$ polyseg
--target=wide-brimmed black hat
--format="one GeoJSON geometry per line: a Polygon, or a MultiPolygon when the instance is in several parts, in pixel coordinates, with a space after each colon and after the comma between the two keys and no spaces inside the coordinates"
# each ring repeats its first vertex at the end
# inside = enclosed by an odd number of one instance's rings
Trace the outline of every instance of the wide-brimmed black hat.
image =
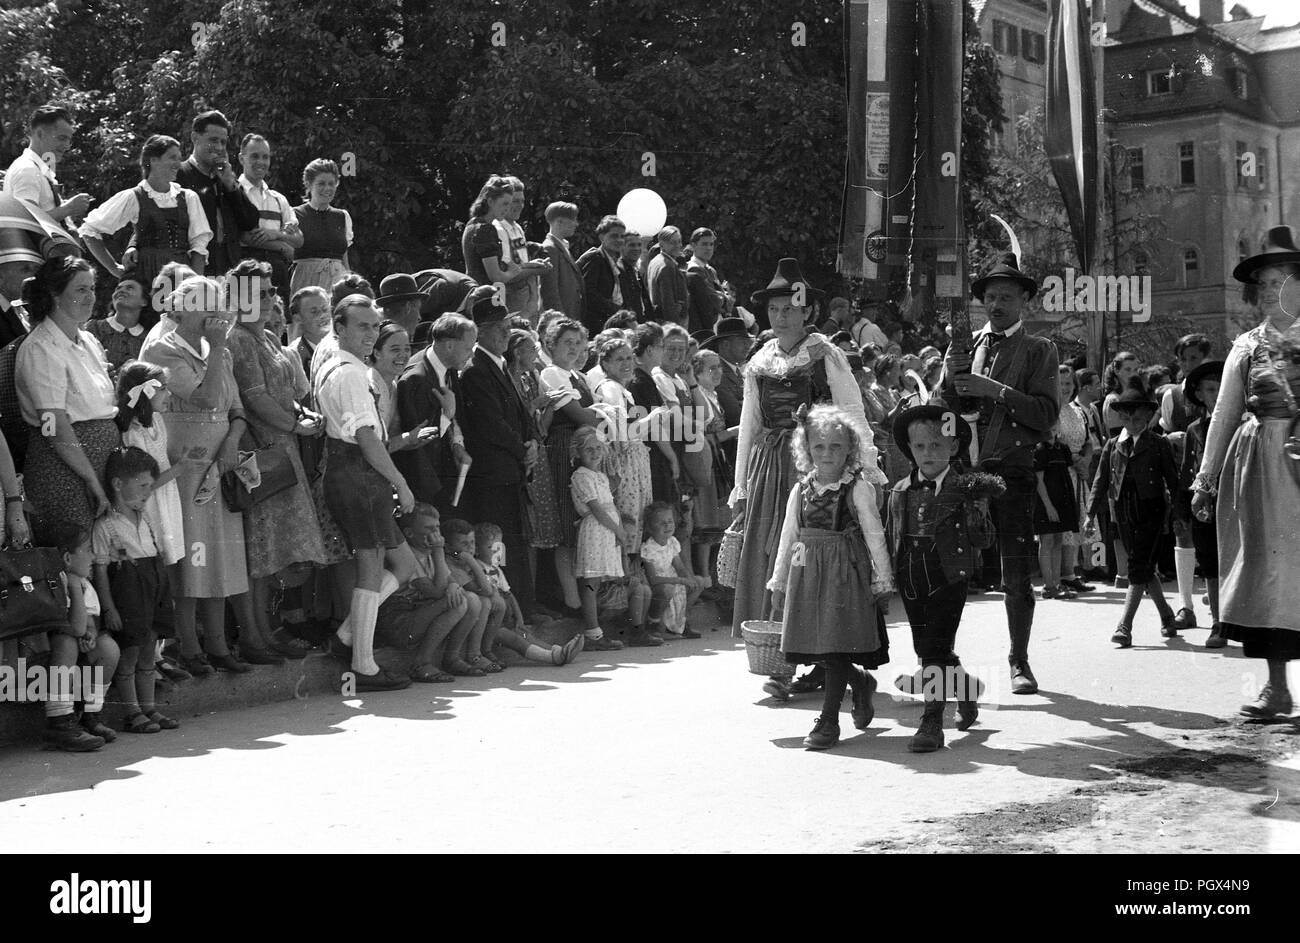
{"type": "Polygon", "coordinates": [[[1159,409],[1159,404],[1150,394],[1138,387],[1130,387],[1111,403],[1111,407],[1117,412],[1130,413],[1145,409],[1155,411],[1159,409]]]}
{"type": "Polygon", "coordinates": [[[803,276],[798,260],[793,258],[783,258],[778,263],[776,273],[766,288],[752,293],[751,302],[758,306],[764,306],[770,298],[796,294],[796,285],[802,285],[805,297],[809,301],[821,299],[825,293],[812,287],[803,276]]]}
{"type": "Polygon", "coordinates": [[[464,298],[458,312],[472,319],[476,325],[480,325],[505,320],[510,316],[508,309],[496,302],[496,288],[490,284],[472,289],[464,298]]]}
{"type": "Polygon", "coordinates": [[[1036,281],[1022,272],[1019,267],[1019,261],[1014,253],[1005,253],[978,278],[971,283],[971,295],[983,303],[985,290],[990,282],[1000,278],[1012,280],[1029,292],[1031,298],[1037,294],[1039,287],[1036,281]]]}
{"type": "Polygon", "coordinates": [[[1240,282],[1253,285],[1257,271],[1267,266],[1287,264],[1300,264],[1300,247],[1297,247],[1294,233],[1291,227],[1283,225],[1270,228],[1266,235],[1264,251],[1240,261],[1233,270],[1233,277],[1240,282]]]}
{"type": "Polygon", "coordinates": [[[909,430],[912,423],[923,420],[944,422],[946,417],[951,416],[955,424],[959,445],[958,455],[968,451],[972,441],[972,431],[969,423],[954,410],[939,400],[930,404],[914,406],[901,412],[895,419],[893,425],[893,433],[894,441],[909,463],[915,465],[909,439],[909,430]]]}
{"type": "Polygon", "coordinates": [[[377,304],[381,306],[398,303],[408,300],[421,300],[425,298],[424,292],[420,291],[414,276],[404,273],[394,273],[383,278],[380,285],[380,291],[375,300],[377,304]]]}
{"type": "Polygon", "coordinates": [[[738,317],[727,317],[719,321],[714,332],[709,332],[707,337],[700,341],[700,348],[705,349],[715,349],[718,343],[730,337],[739,337],[749,340],[750,336],[744,320],[738,317]]]}
{"type": "Polygon", "coordinates": [[[1197,389],[1201,382],[1207,379],[1221,379],[1224,368],[1224,361],[1215,360],[1213,361],[1204,361],[1190,372],[1185,378],[1182,385],[1185,401],[1199,407],[1205,408],[1205,404],[1200,399],[1197,393],[1197,389]]]}

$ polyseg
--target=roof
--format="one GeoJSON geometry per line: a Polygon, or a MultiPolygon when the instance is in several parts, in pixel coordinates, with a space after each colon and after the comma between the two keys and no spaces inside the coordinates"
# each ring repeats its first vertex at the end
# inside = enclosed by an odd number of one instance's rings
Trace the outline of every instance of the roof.
{"type": "Polygon", "coordinates": [[[1265,16],[1258,17],[1212,25],[1212,29],[1253,52],[1264,52],[1294,48],[1300,48],[1300,22],[1294,25],[1264,29],[1265,16]]]}

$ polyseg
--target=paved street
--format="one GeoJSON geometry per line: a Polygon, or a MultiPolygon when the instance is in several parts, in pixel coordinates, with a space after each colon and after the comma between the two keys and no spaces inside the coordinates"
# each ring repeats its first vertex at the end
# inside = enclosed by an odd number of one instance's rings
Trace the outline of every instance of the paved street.
{"type": "Polygon", "coordinates": [[[971,604],[958,646],[965,662],[992,683],[980,724],[964,735],[947,726],[948,750],[919,757],[905,750],[921,708],[913,701],[888,697],[892,677],[913,665],[906,624],[892,624],[894,664],[882,671],[877,721],[866,734],[853,731],[845,704],[842,745],[824,754],[801,749],[820,702],[810,695],[781,707],[764,698],[740,646],[721,630],[659,649],[584,656],[567,668],[519,667],[499,676],[345,702],[319,697],[185,719],[180,732],[123,738],[92,756],[71,756],[18,747],[0,753],[0,842],[6,850],[88,851],[93,819],[95,846],[135,852],[384,851],[765,852],[885,850],[1066,851],[1300,851],[1300,766],[1285,756],[1296,740],[1291,726],[1245,727],[1223,721],[1251,691],[1258,665],[1241,658],[1238,647],[1212,654],[1198,649],[1207,629],[1166,645],[1149,607],[1139,614],[1133,650],[1116,652],[1107,641],[1118,613],[1119,593],[1109,589],[1092,599],[1038,604],[1032,662],[1045,694],[1014,699],[1007,690],[1001,596],[982,596],[971,604]]]}

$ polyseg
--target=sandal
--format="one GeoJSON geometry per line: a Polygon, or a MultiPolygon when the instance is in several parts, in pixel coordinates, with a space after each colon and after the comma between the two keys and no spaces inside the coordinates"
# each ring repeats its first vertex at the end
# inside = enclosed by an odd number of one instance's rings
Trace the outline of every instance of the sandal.
{"type": "Polygon", "coordinates": [[[124,731],[129,733],[146,734],[160,733],[161,727],[142,711],[137,710],[126,717],[124,721],[124,731]]]}
{"type": "Polygon", "coordinates": [[[482,677],[487,673],[484,670],[462,660],[458,659],[449,659],[443,666],[446,671],[455,676],[482,677]]]}
{"type": "Polygon", "coordinates": [[[483,655],[478,655],[470,664],[488,674],[501,672],[505,670],[504,666],[483,655]]]}
{"type": "Polygon", "coordinates": [[[155,709],[147,714],[148,720],[157,725],[161,730],[172,730],[176,729],[180,726],[179,722],[174,719],[168,717],[155,709]]]}
{"type": "Polygon", "coordinates": [[[410,676],[413,681],[424,683],[451,683],[455,681],[456,677],[439,669],[433,665],[413,665],[410,676]]]}

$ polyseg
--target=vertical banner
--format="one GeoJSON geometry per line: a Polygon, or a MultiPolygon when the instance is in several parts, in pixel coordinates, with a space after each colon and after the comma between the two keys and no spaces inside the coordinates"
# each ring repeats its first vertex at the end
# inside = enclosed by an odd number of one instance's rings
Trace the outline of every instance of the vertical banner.
{"type": "Polygon", "coordinates": [[[918,0],[915,45],[917,58],[925,65],[916,75],[916,184],[912,216],[912,246],[909,275],[913,315],[934,309],[950,320],[956,309],[963,309],[966,286],[965,241],[961,179],[961,113],[964,46],[962,4],[944,0],[918,0]]]}
{"type": "Polygon", "coordinates": [[[908,39],[915,0],[846,0],[843,7],[848,104],[848,142],[837,268],[845,276],[887,281],[891,264],[897,266],[903,261],[908,234],[913,136],[910,125],[914,104],[910,85],[914,68],[913,45],[908,39]],[[899,48],[900,36],[907,45],[899,48]],[[907,192],[906,203],[899,191],[907,192]],[[901,236],[901,245],[893,244],[901,236]]]}
{"type": "Polygon", "coordinates": [[[1098,112],[1091,48],[1089,41],[1089,17],[1083,0],[1050,0],[1047,53],[1046,121],[1044,146],[1055,178],[1062,195],[1082,271],[1091,272],[1094,263],[1098,237],[1097,118],[1098,112]]]}

